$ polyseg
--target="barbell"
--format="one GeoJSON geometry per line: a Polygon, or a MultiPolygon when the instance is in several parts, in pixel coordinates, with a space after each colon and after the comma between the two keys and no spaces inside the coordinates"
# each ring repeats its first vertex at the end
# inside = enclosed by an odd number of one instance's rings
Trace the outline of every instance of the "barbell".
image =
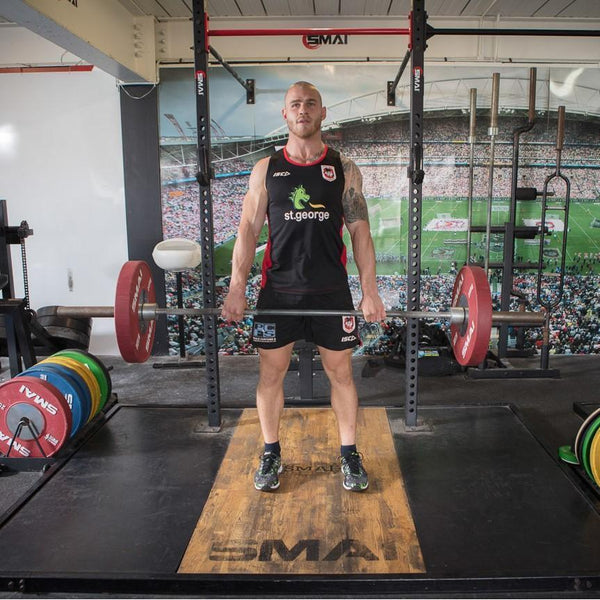
{"type": "MultiPolygon", "coordinates": [[[[511,324],[517,326],[542,326],[547,318],[544,312],[508,311],[493,311],[491,293],[485,271],[480,267],[465,265],[459,272],[454,283],[450,310],[441,312],[392,310],[387,312],[388,318],[427,319],[449,320],[451,331],[450,340],[457,362],[464,366],[476,366],[483,361],[487,353],[493,324],[511,324]]],[[[77,318],[114,317],[117,342],[122,356],[127,362],[136,363],[145,362],[151,354],[156,328],[156,319],[162,315],[217,316],[221,314],[221,308],[160,308],[156,303],[154,283],[149,265],[143,261],[129,261],[123,265],[118,277],[114,306],[56,306],[56,315],[77,318]]],[[[362,316],[362,311],[262,309],[244,311],[247,316],[273,315],[282,316],[362,316]]]]}

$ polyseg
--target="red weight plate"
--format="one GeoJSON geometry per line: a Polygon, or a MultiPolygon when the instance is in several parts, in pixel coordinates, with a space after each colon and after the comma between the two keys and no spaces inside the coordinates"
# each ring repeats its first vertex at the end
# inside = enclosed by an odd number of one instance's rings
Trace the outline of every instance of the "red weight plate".
{"type": "Polygon", "coordinates": [[[155,320],[145,321],[140,320],[140,310],[142,305],[146,303],[155,303],[155,289],[150,268],[144,261],[129,261],[123,265],[118,278],[114,311],[115,326],[118,345],[122,356],[127,362],[134,363],[145,362],[151,355],[156,327],[155,320]]]}
{"type": "Polygon", "coordinates": [[[7,455],[10,447],[10,457],[51,457],[58,451],[69,437],[72,426],[72,416],[68,403],[59,390],[49,383],[36,377],[22,376],[8,381],[0,385],[0,446],[2,454],[7,455]],[[24,424],[16,436],[20,423],[24,424]],[[24,425],[29,422],[31,426],[24,425]]]}
{"type": "Polygon", "coordinates": [[[463,266],[459,272],[455,281],[452,298],[452,307],[466,308],[468,312],[468,317],[463,324],[451,324],[451,341],[456,360],[463,366],[476,366],[484,360],[488,352],[492,323],[492,305],[491,294],[485,270],[475,266],[463,266]]]}

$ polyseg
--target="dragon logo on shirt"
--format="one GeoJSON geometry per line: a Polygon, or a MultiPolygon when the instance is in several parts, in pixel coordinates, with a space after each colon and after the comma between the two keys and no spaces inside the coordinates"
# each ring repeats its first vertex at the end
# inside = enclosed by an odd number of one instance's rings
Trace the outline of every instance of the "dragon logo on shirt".
{"type": "Polygon", "coordinates": [[[312,204],[310,201],[310,195],[306,191],[303,185],[299,185],[290,193],[289,198],[293,204],[294,208],[297,210],[303,210],[306,208],[306,204],[313,208],[325,208],[324,204],[312,204]]]}

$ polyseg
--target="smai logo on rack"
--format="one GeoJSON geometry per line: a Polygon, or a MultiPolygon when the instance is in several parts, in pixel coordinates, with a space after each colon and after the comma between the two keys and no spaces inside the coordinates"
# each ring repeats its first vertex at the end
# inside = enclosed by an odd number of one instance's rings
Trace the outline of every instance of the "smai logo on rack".
{"type": "Polygon", "coordinates": [[[317,34],[302,35],[302,42],[305,47],[310,50],[316,50],[322,45],[348,45],[348,35],[317,34]]]}

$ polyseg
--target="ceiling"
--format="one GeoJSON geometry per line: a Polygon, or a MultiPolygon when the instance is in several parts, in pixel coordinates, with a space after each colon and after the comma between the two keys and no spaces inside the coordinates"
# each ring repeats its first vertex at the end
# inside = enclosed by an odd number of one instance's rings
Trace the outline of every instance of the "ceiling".
{"type": "MultiPolygon", "coordinates": [[[[410,12],[413,0],[205,0],[206,10],[210,17],[333,17],[367,16],[378,17],[406,17],[410,12]]],[[[600,0],[425,0],[426,10],[429,18],[443,17],[486,18],[549,18],[600,19],[600,0]]],[[[193,0],[117,0],[134,16],[153,16],[160,21],[172,19],[191,18],[193,0]]],[[[0,16],[0,23],[11,22],[0,16]]]]}
{"type": "MultiPolygon", "coordinates": [[[[337,16],[407,16],[411,10],[412,0],[206,0],[206,10],[211,17],[279,17],[283,16],[302,17],[337,16]]],[[[429,17],[461,17],[476,18],[489,17],[528,18],[532,17],[545,18],[600,18],[600,1],[596,0],[426,0],[425,5],[429,17]]],[[[192,17],[192,0],[119,0],[134,16],[154,16],[159,20],[192,17]]]]}

